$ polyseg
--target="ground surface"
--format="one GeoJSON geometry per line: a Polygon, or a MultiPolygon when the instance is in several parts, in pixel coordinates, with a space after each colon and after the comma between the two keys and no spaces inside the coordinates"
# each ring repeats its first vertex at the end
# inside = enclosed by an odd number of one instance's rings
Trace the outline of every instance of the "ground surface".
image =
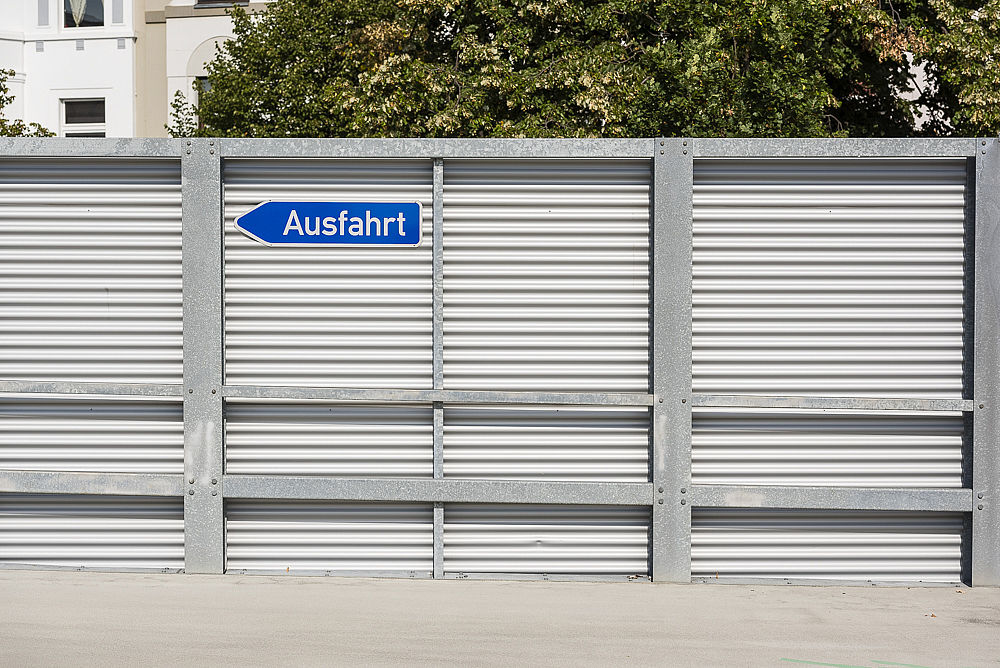
{"type": "Polygon", "coordinates": [[[129,666],[476,665],[610,665],[709,666],[1000,666],[1000,589],[808,587],[619,583],[435,581],[233,576],[157,575],[22,571],[0,571],[0,666],[129,666]]]}

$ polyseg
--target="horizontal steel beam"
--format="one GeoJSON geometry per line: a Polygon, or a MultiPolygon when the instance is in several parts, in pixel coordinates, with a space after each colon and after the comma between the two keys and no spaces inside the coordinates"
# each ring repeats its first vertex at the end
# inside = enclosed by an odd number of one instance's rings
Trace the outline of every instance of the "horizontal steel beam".
{"type": "Polygon", "coordinates": [[[270,139],[220,139],[222,153],[227,159],[238,158],[390,158],[395,159],[418,158],[487,158],[491,159],[548,158],[652,158],[654,139],[464,139],[378,138],[356,139],[282,138],[270,139]]]}
{"type": "Polygon", "coordinates": [[[920,511],[946,511],[969,512],[973,507],[973,492],[969,489],[856,488],[705,485],[692,485],[686,496],[693,507],[816,509],[851,510],[920,511]]]}
{"type": "Polygon", "coordinates": [[[181,397],[183,393],[182,385],[176,384],[141,384],[47,381],[30,381],[0,380],[0,394],[42,394],[65,395],[101,395],[124,396],[177,397],[181,397]]]}
{"type": "Polygon", "coordinates": [[[761,408],[791,408],[821,410],[826,409],[839,409],[881,411],[972,411],[975,405],[973,401],[960,399],[927,399],[843,397],[762,396],[758,395],[723,395],[693,394],[691,400],[692,407],[761,408]]]}
{"type": "Polygon", "coordinates": [[[157,474],[48,472],[44,471],[0,471],[0,493],[86,494],[91,495],[175,496],[179,498],[184,492],[183,475],[157,474]]]}
{"type": "Polygon", "coordinates": [[[537,404],[570,405],[648,406],[655,404],[655,396],[641,393],[569,393],[547,392],[514,392],[459,390],[344,389],[338,388],[283,387],[271,386],[226,386],[221,389],[222,396],[232,398],[349,401],[362,401],[386,403],[428,403],[439,402],[457,404],[507,404],[528,405],[537,404]]]}
{"type": "Polygon", "coordinates": [[[100,158],[104,157],[127,158],[180,158],[183,152],[184,140],[164,138],[0,138],[0,156],[8,158],[24,157],[29,158],[100,158]]]}
{"type": "Polygon", "coordinates": [[[816,157],[820,158],[845,157],[869,158],[874,157],[971,157],[976,155],[977,143],[976,138],[820,138],[798,139],[764,138],[698,138],[693,140],[693,154],[695,158],[763,158],[816,157]]]}
{"type": "Polygon", "coordinates": [[[226,475],[223,479],[223,493],[227,498],[344,500],[349,501],[392,501],[415,502],[560,504],[627,505],[652,505],[653,485],[648,483],[624,483],[471,480],[397,478],[361,479],[280,476],[226,475]]]}

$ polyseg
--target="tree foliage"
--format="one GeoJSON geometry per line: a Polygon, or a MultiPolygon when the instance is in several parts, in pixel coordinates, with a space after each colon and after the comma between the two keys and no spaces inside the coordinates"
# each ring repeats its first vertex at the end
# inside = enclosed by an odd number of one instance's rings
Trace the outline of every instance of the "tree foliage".
{"type": "MultiPolygon", "coordinates": [[[[953,107],[961,100],[987,100],[997,91],[966,87],[961,76],[942,78],[929,57],[941,49],[970,73],[992,65],[987,46],[940,36],[967,17],[942,0],[742,0],[274,0],[262,15],[232,9],[235,39],[224,44],[207,67],[212,88],[202,93],[197,107],[177,105],[172,133],[230,136],[616,137],[627,136],[900,136],[949,133],[953,107]],[[920,86],[912,74],[923,63],[933,82],[920,86]],[[197,112],[201,127],[179,121],[197,112]],[[919,122],[917,109],[930,110],[919,122]]],[[[977,115],[954,114],[960,128],[988,121],[998,107],[983,102],[977,115]]],[[[995,13],[980,32],[997,27],[995,13]]]]}
{"type": "Polygon", "coordinates": [[[37,123],[25,123],[20,120],[9,120],[4,116],[3,109],[13,102],[14,98],[5,82],[16,73],[12,70],[0,69],[0,137],[40,137],[53,136],[53,133],[37,123]]]}

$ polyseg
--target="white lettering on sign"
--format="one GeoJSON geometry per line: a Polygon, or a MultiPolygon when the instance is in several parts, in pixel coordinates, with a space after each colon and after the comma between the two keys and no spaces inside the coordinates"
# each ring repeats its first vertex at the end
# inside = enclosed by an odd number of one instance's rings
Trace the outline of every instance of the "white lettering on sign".
{"type": "MultiPolygon", "coordinates": [[[[296,210],[292,209],[290,213],[283,232],[283,236],[287,236],[291,231],[296,231],[299,235],[318,236],[345,236],[345,225],[348,221],[348,210],[342,210],[337,218],[332,217],[304,216],[304,222],[300,219],[296,210]]],[[[357,217],[349,217],[351,225],[347,227],[346,234],[350,236],[389,236],[389,226],[391,222],[396,222],[398,226],[398,236],[405,236],[404,225],[406,221],[402,212],[397,213],[397,217],[386,217],[382,219],[371,216],[370,210],[366,210],[364,219],[357,217]]]]}

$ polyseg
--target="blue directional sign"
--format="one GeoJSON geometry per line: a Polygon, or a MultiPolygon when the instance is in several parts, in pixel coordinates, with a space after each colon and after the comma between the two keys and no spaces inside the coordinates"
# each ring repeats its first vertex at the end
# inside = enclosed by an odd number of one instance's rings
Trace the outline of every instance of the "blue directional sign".
{"type": "Polygon", "coordinates": [[[267,246],[290,246],[305,247],[328,246],[418,246],[421,242],[421,204],[417,202],[301,202],[267,201],[235,219],[235,226],[247,236],[267,246]]]}

